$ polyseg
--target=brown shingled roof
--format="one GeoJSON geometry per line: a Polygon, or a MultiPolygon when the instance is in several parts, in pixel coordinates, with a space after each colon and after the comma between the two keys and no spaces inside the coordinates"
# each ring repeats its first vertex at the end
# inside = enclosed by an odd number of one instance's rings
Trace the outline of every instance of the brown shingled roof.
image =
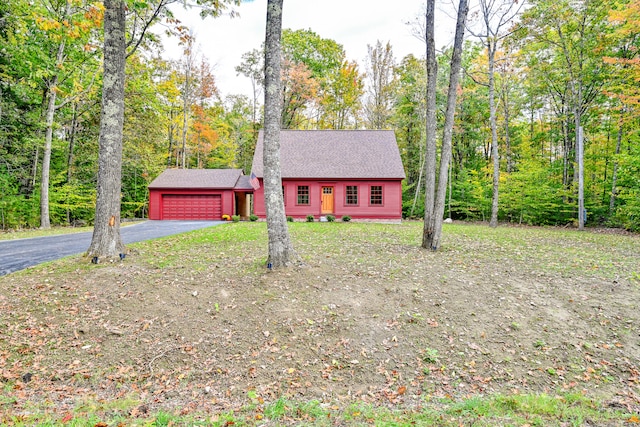
{"type": "MultiPolygon", "coordinates": [[[[380,179],[389,178],[404,179],[405,175],[394,132],[390,130],[283,130],[280,137],[281,149],[281,172],[283,178],[323,178],[380,179]]],[[[253,160],[252,171],[259,177],[263,177],[262,153],[263,149],[263,132],[260,131],[253,160]]]]}
{"type": "Polygon", "coordinates": [[[183,188],[195,189],[206,188],[229,189],[234,188],[242,175],[242,169],[166,169],[147,187],[152,188],[183,188]]]}

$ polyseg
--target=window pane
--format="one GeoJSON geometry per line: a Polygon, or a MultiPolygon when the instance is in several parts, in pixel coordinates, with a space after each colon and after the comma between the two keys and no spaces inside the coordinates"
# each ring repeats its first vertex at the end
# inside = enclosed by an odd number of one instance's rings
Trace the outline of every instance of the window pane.
{"type": "Polygon", "coordinates": [[[349,205],[357,205],[358,203],[358,187],[356,186],[347,186],[346,189],[346,204],[349,205]]]}
{"type": "Polygon", "coordinates": [[[382,205],[383,196],[382,191],[382,186],[371,186],[370,193],[370,204],[373,205],[382,205]]]}
{"type": "Polygon", "coordinates": [[[308,205],[309,203],[309,186],[298,186],[297,193],[297,204],[302,205],[308,205]]]}

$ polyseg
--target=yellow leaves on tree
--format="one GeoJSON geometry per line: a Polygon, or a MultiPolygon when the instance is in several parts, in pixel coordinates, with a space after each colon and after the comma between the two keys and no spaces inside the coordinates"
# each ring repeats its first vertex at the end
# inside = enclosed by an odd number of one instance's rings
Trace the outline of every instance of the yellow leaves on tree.
{"type": "Polygon", "coordinates": [[[640,104],[640,57],[638,57],[638,51],[632,45],[632,40],[636,37],[638,29],[640,26],[640,0],[632,0],[620,8],[612,9],[609,13],[609,21],[615,25],[615,29],[611,35],[611,38],[618,47],[616,56],[608,56],[603,58],[604,63],[613,67],[614,73],[618,78],[618,84],[614,85],[608,94],[621,100],[623,104],[630,105],[635,105],[640,104]]]}
{"type": "Polygon", "coordinates": [[[219,138],[218,133],[209,124],[210,120],[205,109],[200,106],[193,106],[194,118],[192,125],[192,131],[190,134],[192,149],[196,156],[196,168],[202,168],[206,166],[206,160],[212,151],[217,145],[219,138]]]}
{"type": "MultiPolygon", "coordinates": [[[[79,39],[88,35],[90,31],[101,28],[104,14],[104,7],[102,3],[93,3],[86,8],[85,12],[75,13],[69,10],[69,15],[64,14],[60,16],[40,15],[36,11],[32,15],[38,28],[47,33],[51,33],[51,38],[56,41],[60,41],[63,37],[72,40],[79,39]]],[[[85,46],[85,50],[94,50],[88,49],[85,46]]]]}
{"type": "Polygon", "coordinates": [[[40,17],[36,17],[36,23],[41,30],[48,32],[48,31],[57,30],[61,28],[62,24],[56,20],[51,18],[46,18],[42,17],[38,16],[40,17]]]}
{"type": "Polygon", "coordinates": [[[619,25],[617,32],[621,35],[626,37],[635,35],[640,24],[640,0],[632,0],[619,9],[614,9],[609,12],[609,21],[619,25]]]}
{"type": "Polygon", "coordinates": [[[97,28],[101,27],[104,15],[104,4],[97,2],[89,6],[87,10],[84,15],[84,18],[88,21],[92,22],[93,26],[97,28]]]}

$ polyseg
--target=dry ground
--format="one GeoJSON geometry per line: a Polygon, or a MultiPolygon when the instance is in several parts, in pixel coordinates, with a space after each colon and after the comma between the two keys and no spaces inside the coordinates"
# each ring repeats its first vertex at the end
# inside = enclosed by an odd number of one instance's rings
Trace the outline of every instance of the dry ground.
{"type": "Polygon", "coordinates": [[[13,415],[36,410],[65,411],[88,399],[98,401],[135,396],[140,414],[155,410],[215,412],[278,399],[315,400],[340,407],[358,401],[397,408],[414,408],[452,399],[496,393],[581,393],[632,412],[640,411],[640,240],[639,236],[551,229],[502,227],[494,230],[478,225],[453,225],[445,228],[443,248],[437,253],[420,249],[421,224],[413,222],[400,225],[338,223],[292,224],[292,237],[305,266],[271,273],[263,267],[266,245],[265,224],[241,223],[130,246],[131,253],[122,263],[93,266],[79,256],[0,278],[0,384],[5,391],[0,410],[13,415]]]}

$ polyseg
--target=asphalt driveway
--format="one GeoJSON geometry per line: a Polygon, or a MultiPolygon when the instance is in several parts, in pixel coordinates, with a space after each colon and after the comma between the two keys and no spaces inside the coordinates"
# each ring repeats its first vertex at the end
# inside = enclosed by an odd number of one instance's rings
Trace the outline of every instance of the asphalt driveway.
{"type": "MultiPolygon", "coordinates": [[[[86,252],[91,242],[92,232],[83,232],[51,236],[12,240],[0,240],[0,276],[45,262],[55,260],[67,256],[86,252]]],[[[126,244],[163,237],[218,225],[225,223],[222,221],[148,221],[126,226],[121,228],[122,241],[126,244]]]]}

